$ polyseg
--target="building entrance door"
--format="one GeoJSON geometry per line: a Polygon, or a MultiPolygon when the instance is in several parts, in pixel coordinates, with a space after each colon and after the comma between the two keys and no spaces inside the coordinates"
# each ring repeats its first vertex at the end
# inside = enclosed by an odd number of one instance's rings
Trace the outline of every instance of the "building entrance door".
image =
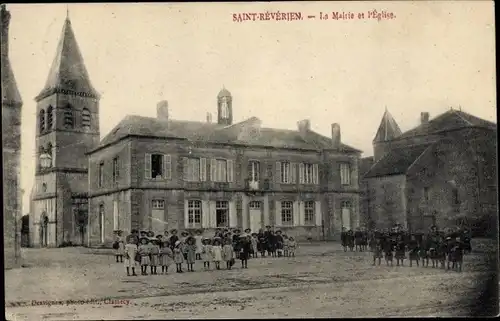
{"type": "Polygon", "coordinates": [[[343,226],[346,230],[350,230],[351,228],[351,212],[349,207],[343,207],[342,210],[342,228],[343,226]]]}
{"type": "Polygon", "coordinates": [[[262,223],[262,203],[258,201],[251,201],[249,204],[249,210],[250,228],[252,233],[256,233],[260,230],[259,229],[263,228],[262,223]]]}

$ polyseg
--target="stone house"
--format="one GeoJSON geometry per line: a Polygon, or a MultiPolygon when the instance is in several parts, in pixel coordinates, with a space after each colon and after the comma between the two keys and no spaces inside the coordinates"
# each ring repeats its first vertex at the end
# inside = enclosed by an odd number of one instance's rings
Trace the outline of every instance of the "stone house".
{"type": "Polygon", "coordinates": [[[426,231],[433,223],[442,228],[466,225],[473,229],[477,234],[490,234],[496,232],[497,220],[497,166],[496,145],[497,129],[495,124],[458,110],[451,109],[429,121],[429,113],[421,113],[421,124],[412,130],[402,133],[390,113],[386,110],[373,143],[374,149],[373,164],[362,179],[366,192],[362,198],[361,203],[366,205],[367,212],[363,214],[379,228],[386,228],[398,223],[414,231],[426,231]]]}

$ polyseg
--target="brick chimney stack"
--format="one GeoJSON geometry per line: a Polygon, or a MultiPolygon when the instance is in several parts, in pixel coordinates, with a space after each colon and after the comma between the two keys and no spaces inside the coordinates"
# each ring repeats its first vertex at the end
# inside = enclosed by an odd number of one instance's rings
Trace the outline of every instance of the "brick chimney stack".
{"type": "Polygon", "coordinates": [[[341,134],[340,125],[337,123],[335,123],[331,125],[332,139],[332,147],[335,149],[340,149],[341,145],[341,134]]]}
{"type": "Polygon", "coordinates": [[[308,130],[309,132],[311,128],[310,125],[310,120],[306,119],[304,120],[302,120],[297,123],[298,127],[298,130],[302,138],[305,138],[307,134],[308,130]]]}
{"type": "Polygon", "coordinates": [[[157,103],[157,119],[165,121],[167,121],[169,120],[168,101],[164,100],[157,103]]]}
{"type": "Polygon", "coordinates": [[[421,112],[421,124],[427,124],[429,121],[429,113],[427,112],[421,112]]]}

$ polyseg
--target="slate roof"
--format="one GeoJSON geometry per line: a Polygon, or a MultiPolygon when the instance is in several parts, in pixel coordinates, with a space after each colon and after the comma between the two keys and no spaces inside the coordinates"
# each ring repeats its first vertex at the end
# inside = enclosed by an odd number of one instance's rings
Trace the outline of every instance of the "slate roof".
{"type": "MultiPolygon", "coordinates": [[[[258,119],[253,117],[248,120],[229,126],[203,122],[176,120],[160,120],[156,118],[132,115],[128,115],[107,135],[102,139],[99,145],[94,151],[102,148],[130,135],[137,136],[178,139],[194,141],[261,146],[267,147],[305,149],[309,150],[314,149],[327,149],[331,148],[331,139],[312,131],[308,132],[304,139],[298,131],[270,128],[260,128],[255,136],[241,140],[238,137],[241,127],[248,122],[258,119]]],[[[342,150],[345,152],[353,152],[357,153],[361,151],[342,143],[342,150]]]]}
{"type": "Polygon", "coordinates": [[[380,124],[374,139],[373,142],[382,142],[394,139],[401,135],[402,133],[397,123],[387,109],[386,109],[383,116],[380,124]]]}
{"type": "Polygon", "coordinates": [[[218,96],[218,98],[225,97],[231,97],[231,94],[224,86],[219,93],[218,96]]]}
{"type": "Polygon", "coordinates": [[[408,169],[428,147],[433,144],[420,144],[392,150],[391,152],[387,154],[372,166],[368,172],[364,177],[368,178],[386,176],[391,175],[406,174],[408,169]]]}
{"type": "MultiPolygon", "coordinates": [[[[17,85],[7,52],[5,56],[2,54],[1,65],[1,83],[2,101],[2,105],[22,105],[22,101],[17,85]]],[[[5,5],[1,5],[1,15],[2,23],[9,24],[10,20],[10,12],[6,10],[5,5]]],[[[2,39],[1,48],[2,46],[2,53],[4,53],[4,51],[8,51],[8,39],[2,39]]],[[[2,34],[2,38],[9,35],[2,34]]]]}
{"type": "Polygon", "coordinates": [[[35,99],[39,100],[57,91],[66,91],[85,94],[94,97],[98,98],[99,95],[92,85],[87,71],[85,66],[84,61],[73,31],[69,17],[67,17],[62,30],[62,34],[57,47],[56,54],[51,66],[45,86],[40,93],[35,99]]]}
{"type": "Polygon", "coordinates": [[[451,109],[429,121],[427,124],[421,124],[415,128],[403,133],[399,138],[406,138],[414,136],[418,136],[458,129],[460,128],[475,127],[488,128],[486,129],[496,130],[497,126],[496,124],[464,112],[463,111],[451,109]]]}

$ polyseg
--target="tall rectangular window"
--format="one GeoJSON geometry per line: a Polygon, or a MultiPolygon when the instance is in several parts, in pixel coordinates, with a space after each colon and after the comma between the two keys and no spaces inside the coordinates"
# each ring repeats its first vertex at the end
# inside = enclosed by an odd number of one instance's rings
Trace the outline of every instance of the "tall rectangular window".
{"type": "Polygon", "coordinates": [[[281,162],[281,183],[282,183],[286,184],[291,183],[291,167],[289,162],[281,162]]]}
{"type": "Polygon", "coordinates": [[[216,165],[216,174],[215,181],[218,182],[227,182],[227,161],[223,159],[216,159],[215,163],[216,165]]]}
{"type": "Polygon", "coordinates": [[[201,225],[203,212],[202,214],[202,202],[199,200],[188,200],[188,226],[191,227],[200,227],[201,225]]]}
{"type": "Polygon", "coordinates": [[[314,182],[314,168],[313,164],[307,164],[309,163],[303,164],[303,166],[304,170],[303,171],[303,183],[306,184],[313,184],[314,182]]]}
{"type": "Polygon", "coordinates": [[[282,202],[281,203],[281,215],[282,225],[293,225],[293,202],[291,201],[284,201],[282,202]]]}
{"type": "Polygon", "coordinates": [[[99,206],[99,235],[100,243],[104,243],[105,239],[105,216],[104,205],[102,204],[100,205],[99,206]]]}
{"type": "Polygon", "coordinates": [[[248,171],[249,173],[249,177],[250,181],[257,182],[259,181],[260,177],[260,163],[257,161],[249,161],[248,171]]]}
{"type": "Polygon", "coordinates": [[[151,178],[156,179],[160,179],[162,178],[164,174],[163,169],[164,171],[163,158],[163,154],[152,154],[151,157],[151,178]]]}
{"type": "Polygon", "coordinates": [[[104,181],[104,162],[102,162],[99,164],[98,173],[98,187],[103,187],[104,181]]]}
{"type": "Polygon", "coordinates": [[[187,172],[187,181],[191,181],[193,182],[200,181],[201,175],[201,168],[200,159],[198,158],[188,158],[187,161],[187,167],[188,165],[187,172]]]}
{"type": "Polygon", "coordinates": [[[314,225],[315,223],[315,202],[313,201],[306,201],[304,204],[304,220],[306,225],[314,225]]]}
{"type": "Polygon", "coordinates": [[[115,185],[118,181],[119,175],[118,158],[119,157],[115,157],[113,160],[113,182],[115,185]]]}
{"type": "Polygon", "coordinates": [[[228,227],[229,221],[229,205],[227,201],[216,201],[216,221],[217,227],[228,227]]]}
{"type": "Polygon", "coordinates": [[[423,189],[424,199],[425,201],[429,201],[429,189],[430,188],[426,187],[423,189]]]}
{"type": "Polygon", "coordinates": [[[351,171],[350,164],[348,163],[341,163],[340,166],[340,170],[341,184],[344,185],[350,185],[351,183],[351,171]]]}

